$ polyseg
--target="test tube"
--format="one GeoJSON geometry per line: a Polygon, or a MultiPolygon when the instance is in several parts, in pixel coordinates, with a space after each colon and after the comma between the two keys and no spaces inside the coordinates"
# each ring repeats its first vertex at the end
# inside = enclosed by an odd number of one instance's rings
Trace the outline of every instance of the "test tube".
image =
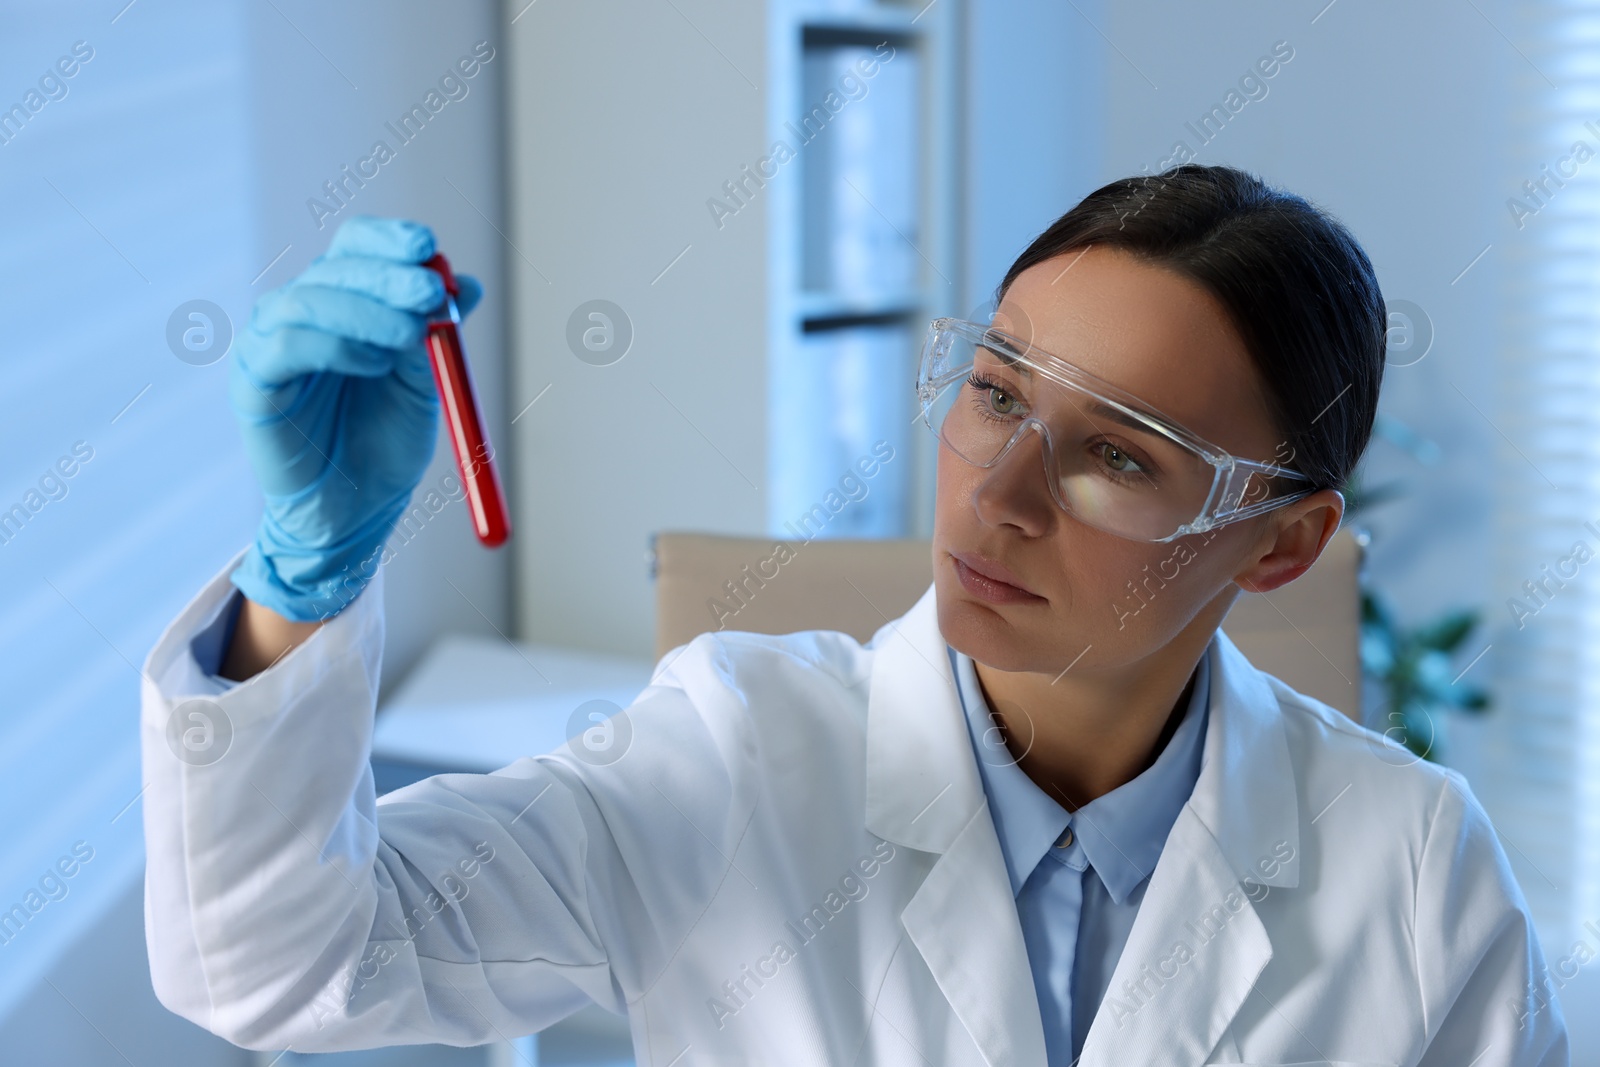
{"type": "Polygon", "coordinates": [[[510,526],[506,504],[493,460],[493,452],[476,399],[459,332],[460,316],[456,298],[461,291],[445,256],[441,252],[422,264],[440,274],[446,288],[446,298],[439,314],[428,322],[427,343],[431,365],[474,530],[479,541],[489,548],[500,546],[510,535],[510,526]]]}

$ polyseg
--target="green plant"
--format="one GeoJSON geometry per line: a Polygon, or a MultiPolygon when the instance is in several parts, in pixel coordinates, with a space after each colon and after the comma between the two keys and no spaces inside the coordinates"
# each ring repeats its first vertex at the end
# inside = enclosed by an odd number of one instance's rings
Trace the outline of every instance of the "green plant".
{"type": "MultiPolygon", "coordinates": [[[[1363,575],[1361,585],[1360,659],[1363,673],[1380,683],[1384,704],[1380,714],[1373,717],[1375,727],[1422,759],[1436,760],[1441,755],[1435,712],[1450,710],[1480,714],[1492,706],[1488,691],[1480,686],[1459,683],[1453,655],[1479,624],[1479,611],[1461,608],[1411,627],[1402,626],[1389,602],[1363,575]]],[[[1343,489],[1346,499],[1346,519],[1404,495],[1403,483],[1390,482],[1372,488],[1364,485],[1358,470],[1343,489]]],[[[1425,466],[1438,462],[1438,448],[1395,420],[1380,416],[1374,429],[1376,434],[1396,443],[1425,466]]]]}
{"type": "Polygon", "coordinates": [[[1439,754],[1438,732],[1433,713],[1438,709],[1451,709],[1481,714],[1492,704],[1486,689],[1454,680],[1453,654],[1479,623],[1477,610],[1455,610],[1433,621],[1409,628],[1400,626],[1385,599],[1373,588],[1363,588],[1361,595],[1361,661],[1363,672],[1381,682],[1386,706],[1381,721],[1383,732],[1418,756],[1432,760],[1439,754]]]}

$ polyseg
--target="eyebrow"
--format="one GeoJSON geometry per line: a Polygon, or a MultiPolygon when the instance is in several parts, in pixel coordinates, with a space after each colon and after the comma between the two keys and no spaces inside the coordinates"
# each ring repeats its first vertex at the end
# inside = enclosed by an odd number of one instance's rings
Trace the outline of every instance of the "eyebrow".
{"type": "Polygon", "coordinates": [[[985,334],[985,341],[979,343],[979,347],[994,354],[1009,369],[1016,369],[1026,376],[1031,377],[1031,371],[1025,364],[1021,364],[1016,353],[1007,348],[988,343],[989,334],[985,334]]]}
{"type": "Polygon", "coordinates": [[[1135,418],[1118,408],[1113,407],[1101,401],[1090,398],[1087,408],[1091,413],[1103,416],[1126,427],[1147,435],[1165,438],[1166,436],[1143,421],[1135,418]]]}

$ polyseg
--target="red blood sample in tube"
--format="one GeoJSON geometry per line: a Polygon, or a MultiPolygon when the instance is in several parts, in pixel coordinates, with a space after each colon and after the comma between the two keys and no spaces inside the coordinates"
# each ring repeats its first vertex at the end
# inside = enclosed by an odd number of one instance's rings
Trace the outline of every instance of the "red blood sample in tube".
{"type": "Polygon", "coordinates": [[[493,461],[493,452],[476,399],[459,332],[460,316],[456,301],[460,288],[444,255],[440,252],[422,264],[440,274],[447,293],[441,316],[428,322],[427,344],[431,365],[475,533],[482,545],[497,547],[509,537],[510,527],[505,500],[493,461]]]}

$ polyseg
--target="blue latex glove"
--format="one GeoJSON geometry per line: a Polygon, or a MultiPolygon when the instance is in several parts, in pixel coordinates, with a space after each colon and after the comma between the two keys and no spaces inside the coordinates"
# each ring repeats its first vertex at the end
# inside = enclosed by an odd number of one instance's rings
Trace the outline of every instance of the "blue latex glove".
{"type": "MultiPolygon", "coordinates": [[[[375,574],[382,548],[431,460],[437,437],[439,401],[425,344],[427,318],[443,303],[445,292],[438,274],[419,265],[435,254],[435,237],[427,226],[404,220],[356,216],[339,226],[327,252],[288,284],[261,297],[233,350],[228,395],[267,503],[257,536],[230,580],[249,598],[294,621],[317,621],[340,611],[375,574]]],[[[457,274],[459,311],[464,315],[481,300],[482,288],[473,277],[457,274]]]]}

